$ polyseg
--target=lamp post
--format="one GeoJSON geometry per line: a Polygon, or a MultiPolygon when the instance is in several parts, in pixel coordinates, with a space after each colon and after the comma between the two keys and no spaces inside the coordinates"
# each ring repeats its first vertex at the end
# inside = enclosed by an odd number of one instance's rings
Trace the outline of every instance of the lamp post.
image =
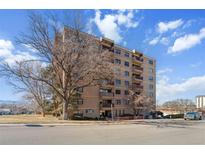
{"type": "Polygon", "coordinates": [[[111,103],[111,115],[112,121],[114,120],[113,113],[113,109],[114,105],[115,104],[111,103]]]}

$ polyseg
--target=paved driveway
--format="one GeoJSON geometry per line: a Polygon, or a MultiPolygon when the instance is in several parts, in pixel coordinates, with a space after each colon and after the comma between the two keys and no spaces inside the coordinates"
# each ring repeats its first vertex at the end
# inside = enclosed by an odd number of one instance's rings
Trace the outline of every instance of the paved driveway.
{"type": "Polygon", "coordinates": [[[61,126],[57,125],[0,125],[0,144],[205,144],[205,121],[195,121],[173,120],[141,120],[136,121],[130,121],[125,123],[119,124],[102,124],[74,125],[76,126],[70,125],[61,126]]]}

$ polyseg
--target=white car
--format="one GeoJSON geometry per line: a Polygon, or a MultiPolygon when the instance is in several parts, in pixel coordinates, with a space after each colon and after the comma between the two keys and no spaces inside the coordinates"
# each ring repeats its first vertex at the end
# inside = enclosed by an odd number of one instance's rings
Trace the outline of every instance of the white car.
{"type": "Polygon", "coordinates": [[[202,113],[200,112],[188,112],[184,114],[184,120],[202,120],[202,113]]]}

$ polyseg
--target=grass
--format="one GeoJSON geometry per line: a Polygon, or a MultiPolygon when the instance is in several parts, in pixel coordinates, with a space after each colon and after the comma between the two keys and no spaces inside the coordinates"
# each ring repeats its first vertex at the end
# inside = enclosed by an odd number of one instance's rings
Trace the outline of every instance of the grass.
{"type": "Polygon", "coordinates": [[[54,123],[61,124],[79,124],[98,123],[102,123],[100,122],[107,123],[104,121],[88,121],[82,120],[84,121],[72,120],[60,120],[57,118],[50,115],[46,115],[45,117],[42,117],[42,115],[37,115],[34,114],[30,115],[0,115],[0,124],[32,124],[40,124],[38,123],[45,124],[50,124],[54,123]]]}
{"type": "Polygon", "coordinates": [[[54,123],[58,122],[58,123],[61,121],[56,118],[52,116],[49,116],[43,117],[40,115],[3,115],[1,116],[0,117],[0,124],[11,124],[16,123],[14,124],[23,123],[54,123]]]}

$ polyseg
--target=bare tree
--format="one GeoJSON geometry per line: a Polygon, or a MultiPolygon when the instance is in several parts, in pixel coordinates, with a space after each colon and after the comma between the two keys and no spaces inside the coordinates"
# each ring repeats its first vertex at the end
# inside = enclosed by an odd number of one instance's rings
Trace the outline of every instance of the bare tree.
{"type": "Polygon", "coordinates": [[[133,110],[134,116],[146,113],[152,111],[154,108],[153,100],[149,97],[144,94],[144,93],[137,94],[134,92],[135,91],[129,90],[130,101],[130,105],[133,110]]]}
{"type": "Polygon", "coordinates": [[[48,88],[48,87],[44,82],[30,78],[29,79],[29,74],[35,74],[39,76],[43,76],[43,71],[42,64],[39,63],[35,61],[23,61],[19,62],[16,62],[15,65],[11,65],[7,64],[1,65],[1,75],[2,75],[8,79],[10,84],[18,91],[16,92],[26,92],[26,99],[36,103],[41,107],[43,117],[45,117],[46,105],[48,101],[49,97],[51,97],[51,93],[49,93],[48,88]]]}
{"type": "Polygon", "coordinates": [[[195,104],[192,100],[186,99],[175,99],[177,100],[168,101],[161,105],[161,108],[166,109],[172,110],[173,111],[177,111],[181,113],[183,113],[189,111],[194,111],[196,109],[196,105],[195,104]]]}
{"type": "MultiPolygon", "coordinates": [[[[41,62],[43,62],[52,69],[47,77],[45,77],[38,73],[35,73],[35,71],[30,71],[31,61],[26,61],[22,62],[21,69],[23,71],[22,78],[30,80],[39,86],[41,86],[37,84],[45,84],[55,92],[62,102],[63,108],[63,118],[64,120],[68,119],[68,108],[74,105],[72,100],[76,93],[78,89],[93,85],[98,85],[100,80],[104,79],[108,80],[112,79],[112,74],[109,51],[105,50],[103,51],[99,40],[84,33],[80,32],[79,25],[79,20],[75,20],[75,27],[67,29],[65,25],[62,32],[62,27],[59,28],[59,22],[55,16],[51,16],[46,18],[42,15],[34,13],[29,14],[29,31],[20,35],[17,39],[18,43],[28,46],[35,50],[37,55],[41,62]]],[[[3,65],[12,70],[11,74],[14,68],[10,67],[7,65],[3,65]]]]}

